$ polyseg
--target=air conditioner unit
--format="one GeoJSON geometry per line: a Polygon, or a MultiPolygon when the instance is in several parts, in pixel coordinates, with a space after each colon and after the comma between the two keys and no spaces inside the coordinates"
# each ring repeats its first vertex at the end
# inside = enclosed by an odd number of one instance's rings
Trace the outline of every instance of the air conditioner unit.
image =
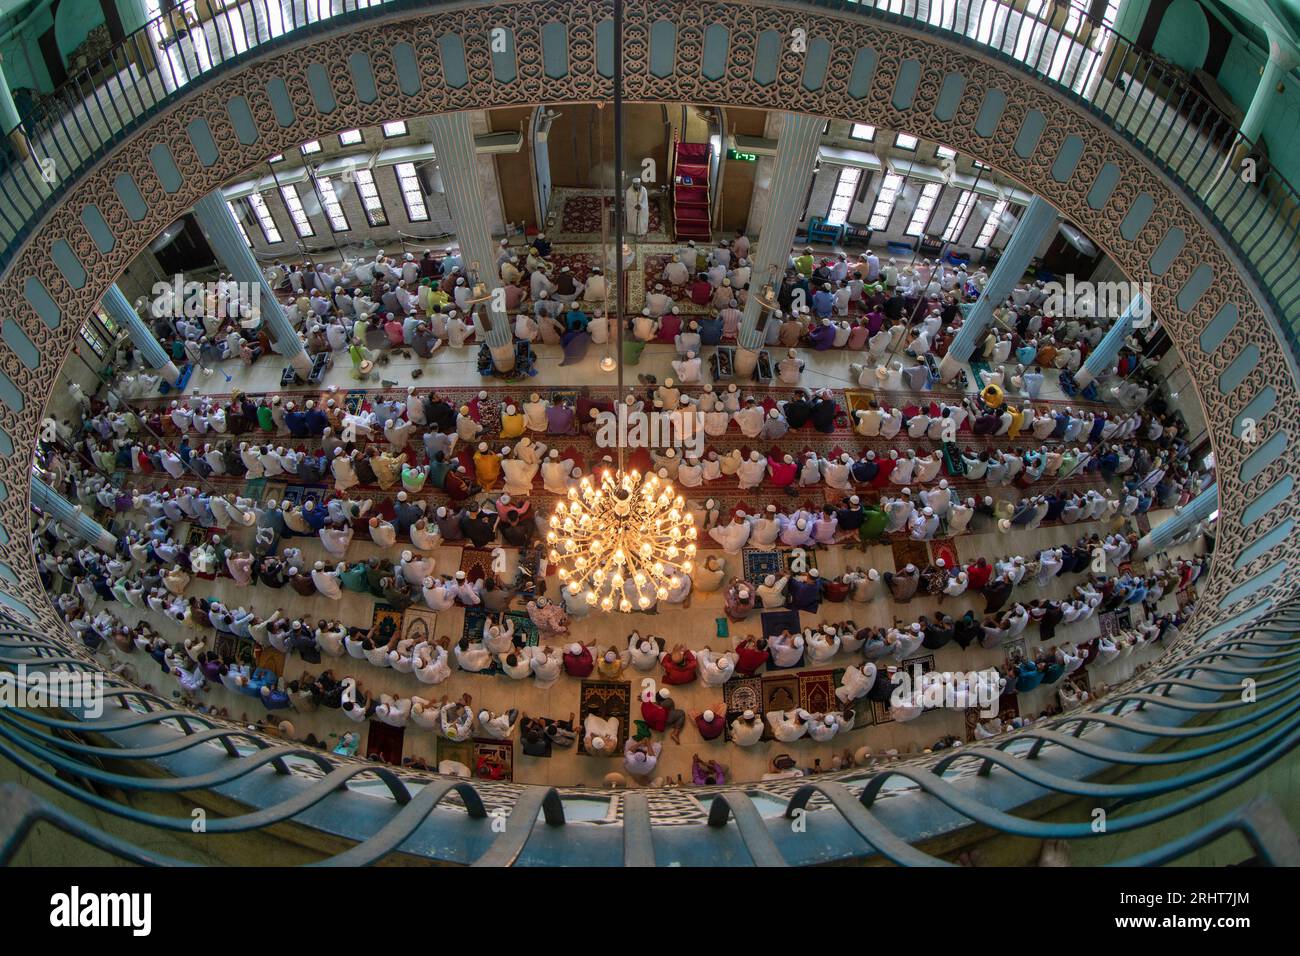
{"type": "Polygon", "coordinates": [[[508,154],[517,153],[521,150],[523,141],[522,134],[517,131],[483,133],[474,137],[476,154],[508,154]]]}
{"type": "Polygon", "coordinates": [[[730,134],[727,138],[729,148],[738,152],[764,156],[776,156],[777,140],[741,134],[730,134]]]}

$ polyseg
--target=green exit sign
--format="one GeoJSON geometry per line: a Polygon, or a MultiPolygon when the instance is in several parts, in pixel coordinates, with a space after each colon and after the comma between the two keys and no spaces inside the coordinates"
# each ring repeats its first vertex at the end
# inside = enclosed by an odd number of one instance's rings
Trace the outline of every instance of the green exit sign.
{"type": "Polygon", "coordinates": [[[756,162],[758,157],[756,153],[741,152],[735,149],[728,149],[727,156],[728,160],[734,160],[750,162],[756,162]]]}

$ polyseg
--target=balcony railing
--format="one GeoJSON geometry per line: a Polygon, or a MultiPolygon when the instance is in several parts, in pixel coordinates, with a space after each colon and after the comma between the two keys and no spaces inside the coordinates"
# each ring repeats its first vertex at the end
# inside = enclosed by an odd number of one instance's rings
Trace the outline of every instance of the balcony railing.
{"type": "MultiPolygon", "coordinates": [[[[1300,254],[1300,193],[1275,169],[1260,159],[1235,125],[1174,66],[1136,46],[1074,5],[1043,0],[798,0],[811,7],[850,12],[911,25],[993,55],[1047,83],[1089,109],[1130,140],[1184,189],[1236,250],[1266,294],[1294,348],[1300,328],[1300,285],[1293,280],[1300,254]],[[1253,182],[1242,176],[1241,160],[1249,153],[1257,160],[1253,182]]],[[[193,83],[252,54],[321,28],[401,9],[429,9],[429,0],[242,0],[197,21],[191,0],[145,25],[72,77],[23,117],[17,129],[32,149],[26,160],[11,151],[0,160],[0,246],[8,259],[48,207],[106,150],[193,83]]]]}
{"type": "MultiPolygon", "coordinates": [[[[101,713],[86,707],[0,708],[0,758],[86,809],[163,832],[189,834],[193,816],[167,816],[104,796],[119,790],[168,794],[214,791],[247,807],[249,812],[207,820],[206,839],[246,833],[288,820],[353,840],[352,848],[321,861],[327,865],[370,864],[396,853],[483,865],[558,865],[580,859],[587,865],[771,865],[883,858],[901,866],[944,863],[916,845],[919,829],[952,833],[976,823],[997,833],[1048,840],[1100,840],[1089,810],[1040,820],[1014,811],[1048,797],[1080,800],[1108,811],[1106,833],[1139,836],[1152,826],[1175,832],[1182,816],[1261,774],[1300,744],[1300,608],[1290,607],[1207,643],[1187,634],[1176,639],[1162,662],[1098,702],[990,741],[870,769],[746,786],[618,792],[618,808],[595,822],[573,808],[616,796],[607,791],[479,782],[406,771],[268,738],[251,729],[173,706],[170,701],[108,676],[101,713]],[[816,814],[818,823],[795,835],[789,822],[803,811],[816,814]],[[365,814],[355,812],[357,798],[370,801],[365,814]],[[361,817],[369,830],[348,830],[361,817]],[[130,765],[148,765],[149,773],[133,773],[130,765]],[[1248,680],[1254,696],[1240,692],[1248,680]]],[[[1120,865],[1158,865],[1182,858],[1230,833],[1243,834],[1262,864],[1300,865],[1300,844],[1275,805],[1253,801],[1155,848],[1127,856],[1120,865]]],[[[154,865],[182,862],[140,848],[12,786],[0,793],[0,866],[13,858],[42,820],[126,861],[154,865]]],[[[101,667],[72,644],[0,620],[0,671],[86,673],[101,667]]]]}

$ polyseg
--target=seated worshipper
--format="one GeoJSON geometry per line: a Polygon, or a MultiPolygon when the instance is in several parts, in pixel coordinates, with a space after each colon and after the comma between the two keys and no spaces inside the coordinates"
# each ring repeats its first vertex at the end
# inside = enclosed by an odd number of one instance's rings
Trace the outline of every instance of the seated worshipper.
{"type": "Polygon", "coordinates": [[[740,579],[736,579],[727,587],[725,594],[725,614],[732,621],[744,621],[752,612],[756,603],[756,594],[753,588],[746,582],[740,579]]]}
{"type": "Polygon", "coordinates": [[[673,742],[680,744],[680,737],[687,716],[686,712],[676,706],[670,690],[665,687],[656,692],[651,680],[641,698],[641,719],[651,731],[662,733],[668,733],[673,742]]]}

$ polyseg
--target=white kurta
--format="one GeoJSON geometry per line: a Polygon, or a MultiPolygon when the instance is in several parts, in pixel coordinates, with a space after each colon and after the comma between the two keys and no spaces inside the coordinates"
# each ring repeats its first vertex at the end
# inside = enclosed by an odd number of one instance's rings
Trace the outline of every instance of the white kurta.
{"type": "Polygon", "coordinates": [[[625,215],[627,232],[632,235],[645,235],[649,230],[649,206],[648,191],[645,187],[629,186],[625,194],[625,215]]]}

